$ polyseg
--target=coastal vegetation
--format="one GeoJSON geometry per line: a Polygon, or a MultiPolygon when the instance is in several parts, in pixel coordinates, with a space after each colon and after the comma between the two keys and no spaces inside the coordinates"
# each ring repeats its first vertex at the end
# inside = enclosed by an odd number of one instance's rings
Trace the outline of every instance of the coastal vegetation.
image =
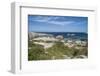
{"type": "MultiPolygon", "coordinates": [[[[64,59],[69,59],[78,58],[82,58],[82,56],[87,56],[88,52],[87,51],[87,47],[83,47],[78,45],[75,46],[70,48],[71,47],[66,46],[63,42],[59,41],[53,43],[53,46],[48,48],[44,48],[44,46],[39,44],[35,44],[35,42],[33,39],[32,41],[28,41],[28,59],[29,61],[34,60],[49,60],[64,59]],[[80,49],[75,48],[77,47],[80,49]]],[[[46,42],[44,43],[49,43],[47,42],[46,42]]]]}

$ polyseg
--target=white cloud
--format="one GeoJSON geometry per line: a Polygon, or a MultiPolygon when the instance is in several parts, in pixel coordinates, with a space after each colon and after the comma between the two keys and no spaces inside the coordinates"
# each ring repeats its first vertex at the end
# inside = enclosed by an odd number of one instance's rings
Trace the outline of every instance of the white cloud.
{"type": "Polygon", "coordinates": [[[51,21],[50,23],[63,26],[68,25],[74,23],[74,21],[60,21],[62,22],[58,21],[51,21]]]}
{"type": "Polygon", "coordinates": [[[74,23],[74,21],[66,21],[68,20],[64,21],[66,20],[62,21],[58,21],[58,19],[60,19],[60,17],[45,17],[37,16],[37,17],[32,19],[32,21],[43,22],[47,23],[54,24],[62,26],[68,25],[74,23]]]}

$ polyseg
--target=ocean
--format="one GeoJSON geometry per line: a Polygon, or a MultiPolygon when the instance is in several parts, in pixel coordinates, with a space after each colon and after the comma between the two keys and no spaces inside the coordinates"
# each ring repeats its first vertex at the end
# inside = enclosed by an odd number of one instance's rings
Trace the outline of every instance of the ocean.
{"type": "Polygon", "coordinates": [[[38,32],[40,33],[51,34],[55,37],[59,35],[61,35],[65,38],[70,39],[77,39],[84,40],[88,40],[88,34],[87,33],[79,32],[38,32]]]}

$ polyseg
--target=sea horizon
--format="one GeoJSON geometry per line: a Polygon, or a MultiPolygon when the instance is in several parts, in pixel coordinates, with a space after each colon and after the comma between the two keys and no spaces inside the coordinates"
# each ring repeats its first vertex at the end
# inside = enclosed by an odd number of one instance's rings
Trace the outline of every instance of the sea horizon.
{"type": "Polygon", "coordinates": [[[37,33],[50,34],[54,36],[55,37],[60,35],[61,37],[61,34],[64,38],[68,38],[79,39],[83,39],[87,40],[88,38],[88,33],[82,32],[34,32],[37,33]]]}
{"type": "Polygon", "coordinates": [[[88,34],[88,32],[57,32],[45,31],[27,31],[30,32],[42,33],[83,33],[88,34]]]}

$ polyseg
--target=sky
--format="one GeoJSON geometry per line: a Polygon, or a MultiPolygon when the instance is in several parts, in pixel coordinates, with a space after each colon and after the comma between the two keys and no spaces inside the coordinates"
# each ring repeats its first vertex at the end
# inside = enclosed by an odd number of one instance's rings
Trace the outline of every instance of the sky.
{"type": "Polygon", "coordinates": [[[30,32],[34,31],[32,32],[83,32],[87,33],[88,32],[87,27],[88,29],[88,17],[84,17],[72,16],[54,16],[46,15],[48,16],[44,15],[28,15],[28,31],[30,32]]]}

